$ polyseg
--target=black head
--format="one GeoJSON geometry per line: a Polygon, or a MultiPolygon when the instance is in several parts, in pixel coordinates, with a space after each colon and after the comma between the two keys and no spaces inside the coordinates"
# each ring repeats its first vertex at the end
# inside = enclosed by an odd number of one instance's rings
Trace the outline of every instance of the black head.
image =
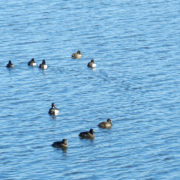
{"type": "Polygon", "coordinates": [[[34,62],[35,62],[34,58],[32,58],[31,61],[34,62]]]}
{"type": "Polygon", "coordinates": [[[92,134],[94,134],[94,130],[92,129],[91,128],[89,132],[92,134]]]}
{"type": "Polygon", "coordinates": [[[111,118],[110,120],[108,117],[107,122],[111,123],[111,118]]]}
{"type": "Polygon", "coordinates": [[[12,64],[12,63],[10,59],[8,64],[12,64]]]}
{"type": "Polygon", "coordinates": [[[55,108],[55,104],[53,102],[52,104],[52,108],[55,108]]]}
{"type": "Polygon", "coordinates": [[[46,64],[45,60],[42,60],[42,64],[46,64]]]}
{"type": "Polygon", "coordinates": [[[62,142],[63,144],[67,144],[67,139],[63,139],[62,142]]]}
{"type": "Polygon", "coordinates": [[[81,51],[79,50],[78,49],[77,54],[81,54],[81,51]]]}
{"type": "Polygon", "coordinates": [[[91,61],[93,63],[95,63],[93,58],[91,61]]]}

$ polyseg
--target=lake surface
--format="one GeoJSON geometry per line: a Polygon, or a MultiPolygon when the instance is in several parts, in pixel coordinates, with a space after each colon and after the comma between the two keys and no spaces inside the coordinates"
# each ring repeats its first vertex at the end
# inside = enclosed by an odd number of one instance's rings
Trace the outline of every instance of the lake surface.
{"type": "Polygon", "coordinates": [[[129,180],[180,179],[180,47],[180,6],[178,0],[152,0],[148,1],[144,0],[132,1],[128,0],[84,1],[73,0],[71,1],[23,0],[19,2],[7,0],[0,0],[0,109],[0,180],[31,180],[60,179],[75,180],[86,179],[129,180]],[[68,139],[69,147],[65,153],[60,149],[55,149],[50,145],[54,142],[64,138],[68,139]],[[32,68],[27,66],[27,62],[34,57],[38,65],[45,59],[49,68],[44,72],[36,67],[32,68]],[[94,141],[79,139],[78,134],[83,131],[88,131],[92,127],[96,133],[94,141]],[[112,128],[108,130],[98,128],[97,124],[105,120],[111,117],[113,124],[112,128]],[[53,101],[60,110],[60,114],[55,118],[49,116],[48,111],[53,101]],[[77,60],[71,58],[72,53],[80,49],[84,58],[77,60]],[[87,69],[87,64],[93,57],[98,67],[94,70],[87,69]],[[15,65],[11,71],[5,67],[10,58],[15,65]]]}

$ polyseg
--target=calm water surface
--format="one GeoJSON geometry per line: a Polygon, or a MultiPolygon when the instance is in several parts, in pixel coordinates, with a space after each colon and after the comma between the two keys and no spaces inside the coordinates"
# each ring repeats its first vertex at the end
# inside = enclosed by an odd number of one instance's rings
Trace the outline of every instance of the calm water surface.
{"type": "Polygon", "coordinates": [[[180,5],[178,0],[138,0],[132,1],[128,0],[100,1],[82,1],[74,0],[70,1],[26,0],[18,1],[0,0],[0,109],[0,179],[4,180],[45,179],[106,179],[110,180],[139,179],[153,180],[158,179],[180,179],[180,76],[180,5]],[[52,142],[66,138],[70,141],[67,153],[51,147],[52,142]],[[39,65],[45,58],[49,67],[45,72],[36,68],[27,67],[27,63],[33,56],[39,65]],[[95,141],[80,140],[78,136],[79,132],[88,130],[94,128],[95,134],[95,141]],[[109,130],[98,129],[97,124],[111,117],[114,126],[109,130]],[[60,115],[55,118],[49,116],[48,111],[53,101],[60,110],[60,115]],[[83,52],[83,58],[79,60],[71,60],[71,54],[79,49],[83,52]],[[93,57],[98,67],[93,71],[87,68],[87,64],[93,57]],[[14,69],[8,70],[5,66],[10,58],[15,65],[14,69]]]}

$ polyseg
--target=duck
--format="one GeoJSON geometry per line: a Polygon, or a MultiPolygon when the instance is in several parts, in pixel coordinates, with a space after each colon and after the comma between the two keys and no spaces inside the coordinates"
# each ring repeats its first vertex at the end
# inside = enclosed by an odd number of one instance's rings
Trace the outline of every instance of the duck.
{"type": "Polygon", "coordinates": [[[97,125],[101,128],[111,128],[112,124],[111,118],[110,120],[109,117],[106,122],[102,122],[97,125]]]}
{"type": "Polygon", "coordinates": [[[37,65],[33,57],[28,63],[29,66],[36,66],[37,65]]]}
{"type": "Polygon", "coordinates": [[[52,115],[58,115],[59,113],[59,111],[56,107],[54,103],[52,103],[51,108],[49,110],[49,114],[52,115]]]}
{"type": "Polygon", "coordinates": [[[14,67],[14,63],[13,65],[10,59],[8,63],[6,66],[8,68],[13,68],[14,67]]]}
{"type": "Polygon", "coordinates": [[[79,134],[80,138],[89,139],[93,139],[94,137],[94,130],[92,129],[88,130],[90,131],[82,132],[79,134]]]}
{"type": "Polygon", "coordinates": [[[96,66],[94,59],[92,59],[88,64],[87,66],[90,68],[95,68],[96,66]]]}
{"type": "Polygon", "coordinates": [[[65,149],[68,147],[68,143],[67,139],[63,139],[62,141],[58,141],[53,143],[52,146],[56,148],[60,148],[65,149]]]}
{"type": "Polygon", "coordinates": [[[44,69],[44,70],[47,69],[48,66],[47,65],[45,60],[42,60],[42,64],[39,65],[39,68],[44,69]]]}
{"type": "Polygon", "coordinates": [[[78,52],[72,54],[72,58],[74,59],[78,59],[82,58],[82,55],[80,50],[76,51],[78,52]]]}

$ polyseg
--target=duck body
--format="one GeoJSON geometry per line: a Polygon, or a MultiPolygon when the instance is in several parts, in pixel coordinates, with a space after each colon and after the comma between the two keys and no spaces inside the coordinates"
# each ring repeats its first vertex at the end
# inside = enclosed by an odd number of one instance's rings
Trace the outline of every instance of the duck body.
{"type": "Polygon", "coordinates": [[[63,139],[62,141],[58,141],[53,143],[52,146],[56,148],[61,148],[66,149],[68,147],[67,140],[68,139],[63,139]]]}
{"type": "Polygon", "coordinates": [[[6,66],[8,68],[13,68],[14,66],[14,64],[12,64],[11,59],[6,66]]]}
{"type": "Polygon", "coordinates": [[[45,60],[44,61],[43,59],[42,64],[39,65],[39,69],[40,68],[44,70],[48,68],[48,67],[45,60]]]}
{"type": "Polygon", "coordinates": [[[107,119],[107,121],[106,122],[102,122],[97,125],[101,128],[107,128],[107,129],[112,127],[112,123],[111,119],[107,119]]]}
{"type": "Polygon", "coordinates": [[[28,63],[29,66],[33,66],[33,67],[37,65],[33,57],[28,63]]]}
{"type": "Polygon", "coordinates": [[[74,59],[78,59],[82,58],[82,55],[79,49],[77,52],[72,54],[72,58],[74,59]]]}
{"type": "Polygon", "coordinates": [[[52,115],[58,115],[59,113],[59,111],[56,107],[54,103],[52,103],[52,106],[49,110],[49,114],[52,115]]]}
{"type": "Polygon", "coordinates": [[[90,68],[95,68],[96,66],[95,61],[92,59],[88,64],[87,66],[90,68]]]}
{"type": "Polygon", "coordinates": [[[90,131],[82,132],[79,134],[80,138],[89,139],[93,139],[94,137],[94,133],[93,129],[90,129],[90,131]]]}

